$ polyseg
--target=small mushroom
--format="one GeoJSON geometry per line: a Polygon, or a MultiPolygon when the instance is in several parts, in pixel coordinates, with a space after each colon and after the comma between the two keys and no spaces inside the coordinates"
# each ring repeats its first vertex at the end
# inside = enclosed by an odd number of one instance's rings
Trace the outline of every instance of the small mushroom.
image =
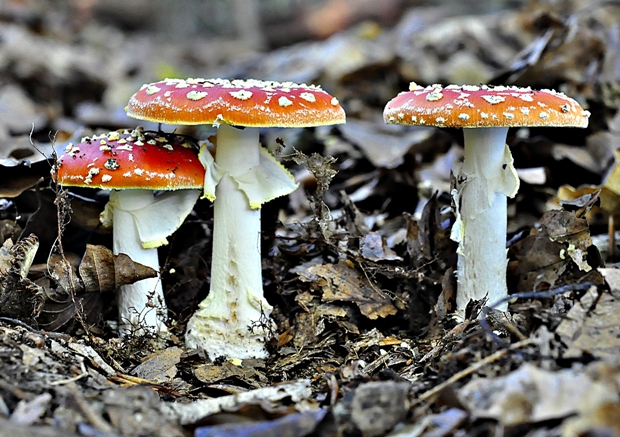
{"type": "Polygon", "coordinates": [[[159,82],[146,85],[129,100],[127,112],[130,117],[156,122],[176,124],[212,124],[217,127],[215,161],[208,151],[202,149],[200,156],[205,167],[204,196],[214,202],[213,248],[210,292],[188,323],[185,338],[187,346],[205,350],[212,358],[223,356],[238,358],[266,357],[265,341],[271,337],[274,326],[269,316],[272,308],[263,296],[260,244],[260,208],[263,203],[292,192],[298,187],[291,174],[275,160],[269,152],[259,145],[259,127],[304,127],[344,123],[346,114],[336,99],[317,86],[254,80],[193,79],[167,79],[159,82]]]}
{"type": "MultiPolygon", "coordinates": [[[[458,280],[457,299],[457,310],[463,312],[471,299],[479,300],[487,296],[492,304],[507,296],[506,271],[507,262],[506,243],[507,217],[507,196],[514,197],[519,187],[519,180],[513,165],[513,159],[506,142],[508,127],[526,126],[587,127],[589,114],[574,100],[561,93],[551,90],[536,91],[528,88],[497,86],[447,86],[435,85],[424,87],[411,83],[409,91],[401,93],[385,105],[384,122],[393,124],[434,126],[439,127],[464,128],[464,163],[454,171],[458,187],[452,194],[457,205],[456,222],[453,228],[451,238],[459,243],[457,275],[458,280]]],[[[495,308],[506,310],[508,304],[504,302],[495,308]]]]}
{"type": "MultiPolygon", "coordinates": [[[[125,253],[133,260],[159,271],[157,248],[167,243],[166,237],[175,232],[192,209],[200,194],[204,179],[204,169],[190,141],[183,137],[144,131],[139,128],[132,130],[114,131],[107,134],[85,138],[79,143],[69,145],[58,160],[55,178],[60,185],[111,190],[110,197],[101,218],[102,222],[113,226],[113,254],[125,253]],[[168,191],[155,197],[155,191],[168,191]]],[[[121,286],[118,293],[119,329],[122,336],[131,333],[136,335],[157,334],[166,331],[166,307],[160,278],[156,277],[121,286]]]]}

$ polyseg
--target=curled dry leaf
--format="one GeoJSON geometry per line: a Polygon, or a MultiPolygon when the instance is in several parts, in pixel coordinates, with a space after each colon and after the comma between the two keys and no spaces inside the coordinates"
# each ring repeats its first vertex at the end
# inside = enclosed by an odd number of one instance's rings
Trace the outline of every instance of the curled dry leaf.
{"type": "Polygon", "coordinates": [[[123,285],[131,284],[140,280],[158,276],[157,272],[151,268],[135,262],[127,254],[114,255],[106,246],[87,245],[85,253],[78,267],[79,277],[69,262],[61,260],[55,263],[52,269],[52,277],[61,289],[69,293],[94,292],[111,292],[123,285]]]}
{"type": "Polygon", "coordinates": [[[157,276],[157,272],[151,268],[135,262],[125,254],[113,255],[111,251],[103,246],[87,245],[85,253],[79,265],[77,274],[74,268],[66,258],[60,258],[51,268],[51,275],[57,286],[57,290],[49,290],[47,299],[38,320],[39,324],[49,330],[57,330],[72,320],[79,313],[82,320],[87,323],[94,323],[103,310],[103,300],[100,293],[112,292],[122,285],[130,284],[143,279],[157,276]]]}
{"type": "MultiPolygon", "coordinates": [[[[600,208],[606,215],[616,215],[620,214],[620,150],[614,150],[614,162],[612,166],[609,170],[602,184],[598,185],[582,185],[576,188],[568,185],[564,185],[559,188],[554,203],[562,204],[564,202],[571,201],[589,194],[600,192],[600,208]]],[[[594,211],[600,211],[597,207],[594,211]]]]}
{"type": "Polygon", "coordinates": [[[79,267],[79,273],[84,285],[86,292],[93,292],[95,291],[104,292],[112,291],[123,285],[131,284],[137,281],[158,276],[157,272],[152,268],[139,263],[134,262],[129,256],[123,253],[114,256],[110,250],[103,246],[87,245],[86,251],[79,267]]]}
{"type": "Polygon", "coordinates": [[[0,249],[0,315],[15,318],[29,322],[39,314],[44,298],[43,289],[29,280],[27,276],[40,243],[34,233],[26,237],[13,244],[11,239],[6,240],[0,249]]]}
{"type": "Polygon", "coordinates": [[[235,380],[242,381],[244,385],[253,388],[258,388],[267,383],[267,378],[261,371],[255,368],[250,364],[244,361],[242,366],[240,366],[229,360],[221,364],[208,363],[197,366],[194,370],[194,376],[200,381],[208,385],[207,386],[216,384],[228,380],[235,380]]]}

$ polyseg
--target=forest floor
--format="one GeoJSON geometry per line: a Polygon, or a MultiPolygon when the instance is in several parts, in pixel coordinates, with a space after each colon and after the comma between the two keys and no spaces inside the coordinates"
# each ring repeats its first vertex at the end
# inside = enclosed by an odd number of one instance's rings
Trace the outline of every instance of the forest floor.
{"type": "MultiPolygon", "coordinates": [[[[620,436],[620,274],[614,224],[620,204],[620,113],[620,11],[616,6],[575,0],[561,4],[532,2],[521,9],[464,17],[442,6],[407,9],[393,27],[366,20],[324,38],[258,52],[233,42],[205,37],[179,41],[129,20],[112,20],[119,11],[48,10],[37,2],[0,2],[0,290],[0,436],[306,436],[593,435],[620,436]],[[213,204],[201,199],[183,225],[160,251],[161,277],[169,310],[169,336],[163,341],[142,337],[118,338],[114,289],[102,285],[98,291],[76,293],[67,285],[88,251],[111,247],[111,233],[98,222],[108,197],[104,190],[58,188],[49,177],[56,153],[85,136],[139,125],[206,139],[216,131],[210,126],[164,126],[132,120],[122,110],[141,85],[168,77],[253,78],[319,84],[340,101],[348,116],[344,125],[305,129],[263,129],[260,139],[300,181],[300,189],[263,207],[263,287],[277,326],[267,359],[226,360],[184,347],[185,325],[209,290],[213,204]],[[384,125],[382,113],[384,105],[411,82],[510,85],[557,89],[576,99],[592,113],[588,129],[526,128],[510,130],[508,141],[521,182],[519,193],[508,204],[508,282],[511,298],[508,313],[481,311],[482,301],[471,305],[464,318],[454,316],[456,245],[449,237],[454,218],[451,206],[451,169],[463,156],[460,130],[384,125]]],[[[122,275],[112,261],[80,280],[98,280],[102,274],[122,275]]]]}

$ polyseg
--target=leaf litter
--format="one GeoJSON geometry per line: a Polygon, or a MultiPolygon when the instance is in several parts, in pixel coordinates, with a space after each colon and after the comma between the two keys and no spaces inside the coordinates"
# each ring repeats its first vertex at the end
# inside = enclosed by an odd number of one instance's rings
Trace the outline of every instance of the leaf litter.
{"type": "MultiPolygon", "coordinates": [[[[137,19],[133,32],[97,18],[120,13],[97,2],[48,14],[42,1],[1,4],[0,73],[3,83],[0,106],[0,436],[26,431],[48,435],[319,435],[470,435],[508,433],[534,435],[619,435],[617,299],[620,287],[617,264],[618,143],[620,95],[618,10],[612,5],[574,0],[560,6],[550,2],[526,2],[518,8],[467,17],[441,5],[418,8],[402,1],[400,19],[393,27],[364,22],[322,37],[258,54],[202,38],[207,51],[171,39],[137,19]],[[252,77],[320,83],[344,104],[351,122],[342,127],[299,130],[285,136],[275,129],[265,131],[266,147],[284,149],[281,156],[303,188],[263,209],[264,285],[278,328],[267,360],[225,360],[183,347],[184,325],[208,290],[212,208],[202,200],[160,254],[171,323],[169,339],[116,337],[114,290],[121,282],[144,277],[134,262],[109,255],[110,233],[98,222],[107,194],[93,189],[57,190],[49,183],[54,154],[74,138],[135,125],[121,110],[136,87],[165,72],[175,75],[252,77]],[[450,197],[452,164],[460,159],[462,139],[457,132],[383,126],[380,113],[386,102],[409,83],[493,83],[558,89],[576,98],[592,112],[590,127],[585,131],[518,129],[508,139],[524,186],[509,208],[508,273],[511,301],[509,317],[486,310],[478,317],[483,302],[472,303],[465,321],[452,317],[456,288],[454,243],[448,238],[454,220],[450,197]]],[[[329,1],[331,14],[360,9],[365,2],[329,1]]],[[[207,139],[211,128],[178,127],[177,132],[207,139]]],[[[161,2],[153,2],[140,14],[161,13],[161,2]]]]}

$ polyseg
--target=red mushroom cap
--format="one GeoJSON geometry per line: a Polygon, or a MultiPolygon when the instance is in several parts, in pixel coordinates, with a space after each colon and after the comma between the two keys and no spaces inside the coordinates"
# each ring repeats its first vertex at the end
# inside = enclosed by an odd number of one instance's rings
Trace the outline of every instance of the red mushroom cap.
{"type": "Polygon", "coordinates": [[[83,138],[80,143],[68,145],[64,154],[59,157],[56,178],[60,185],[108,189],[145,189],[156,190],[199,189],[203,188],[205,170],[198,158],[194,145],[185,137],[154,132],[145,132],[140,128],[132,130],[114,131],[102,135],[83,138]]]}
{"type": "Polygon", "coordinates": [[[538,91],[527,88],[498,86],[477,86],[465,85],[461,86],[451,85],[444,87],[437,85],[425,87],[412,83],[409,91],[401,93],[387,104],[384,111],[385,123],[409,125],[425,125],[442,127],[483,128],[493,127],[540,126],[587,127],[589,114],[573,99],[553,90],[542,90],[538,91]]]}
{"type": "Polygon", "coordinates": [[[345,114],[337,99],[333,97],[318,86],[292,83],[252,80],[234,80],[189,78],[191,79],[167,79],[159,82],[143,85],[140,90],[130,98],[126,111],[130,117],[159,123],[192,125],[199,124],[225,124],[248,127],[304,127],[345,123],[345,114]]]}

